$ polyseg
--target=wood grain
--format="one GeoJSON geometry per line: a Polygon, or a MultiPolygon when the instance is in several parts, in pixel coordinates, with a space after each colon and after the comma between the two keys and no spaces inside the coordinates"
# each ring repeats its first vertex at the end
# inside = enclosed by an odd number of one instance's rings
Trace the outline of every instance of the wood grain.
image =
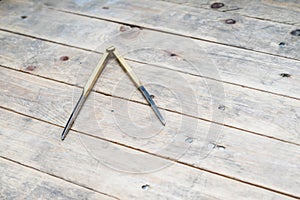
{"type": "MultiPolygon", "coordinates": [[[[115,198],[104,195],[79,186],[44,173],[21,165],[1,158],[0,161],[0,177],[1,181],[0,194],[0,198],[4,200],[17,199],[71,199],[101,199],[106,200],[115,198]]],[[[1,149],[2,152],[5,149],[1,149]]]]}
{"type": "MultiPolygon", "coordinates": [[[[299,76],[297,70],[299,62],[292,63],[285,60],[280,60],[275,57],[258,54],[247,53],[247,51],[241,51],[241,56],[236,48],[218,48],[218,45],[208,45],[202,42],[196,43],[186,40],[182,41],[178,38],[169,35],[151,34],[142,34],[149,35],[150,40],[146,36],[146,40],[141,37],[136,38],[137,35],[148,31],[131,31],[122,35],[127,39],[123,39],[122,43],[117,44],[127,44],[125,50],[129,45],[140,44],[134,48],[143,48],[144,43],[160,48],[156,45],[163,42],[158,39],[161,37],[165,38],[170,37],[168,45],[172,44],[171,52],[185,46],[175,46],[176,42],[181,41],[181,44],[188,41],[188,44],[192,44],[199,53],[199,49],[205,49],[203,58],[208,58],[204,65],[200,67],[200,72],[204,71],[204,76],[227,80],[234,83],[260,89],[267,87],[267,91],[277,92],[294,96],[300,92],[294,90],[291,85],[293,85],[289,79],[283,79],[280,76],[281,73],[289,73],[298,80],[299,76]],[[219,78],[210,71],[211,67],[216,62],[219,70],[227,72],[222,74],[219,78]],[[268,70],[264,70],[260,71],[262,65],[268,65],[268,70]],[[288,87],[280,87],[283,82],[287,82],[288,87]],[[273,68],[275,64],[277,70],[273,70],[270,74],[269,70],[273,68]],[[252,64],[250,72],[247,64],[252,64]],[[157,40],[152,45],[151,40],[157,40]],[[250,83],[244,81],[249,79],[250,83]],[[216,53],[219,56],[215,58],[216,53]],[[209,67],[203,69],[203,66],[209,67]],[[249,63],[248,60],[254,61],[249,63]],[[175,40],[173,44],[171,42],[175,40]],[[281,90],[276,88],[282,88],[281,90]]],[[[52,26],[47,29],[40,28],[47,24],[51,15],[57,15],[58,13],[47,11],[43,11],[46,13],[32,13],[40,17],[38,22],[29,17],[25,20],[21,20],[18,15],[12,15],[14,31],[26,32],[33,35],[49,39],[54,39],[55,41],[90,49],[93,50],[98,48],[102,42],[106,40],[111,41],[119,38],[121,26],[116,24],[74,16],[67,15],[62,13],[59,14],[60,18],[52,22],[52,26]],[[94,33],[96,31],[98,35],[94,37],[88,35],[87,33],[94,33]],[[86,35],[88,39],[82,40],[82,35],[86,35]],[[81,33],[83,26],[85,30],[81,33]]],[[[185,52],[190,47],[186,44],[184,49],[174,53],[179,55],[185,52]]],[[[189,55],[183,55],[188,57],[188,60],[193,60],[189,58],[199,57],[199,54],[193,54],[189,55]]],[[[279,51],[288,49],[278,47],[279,51]]],[[[297,49],[293,49],[292,52],[298,52],[297,49]]],[[[188,70],[193,72],[194,74],[196,70],[188,70]]]]}
{"type": "MultiPolygon", "coordinates": [[[[160,122],[155,117],[149,106],[99,94],[93,92],[90,96],[79,115],[72,129],[127,146],[167,158],[178,159],[187,164],[206,169],[213,172],[274,190],[284,192],[294,196],[299,196],[297,188],[299,184],[298,179],[292,179],[299,176],[299,146],[290,144],[228,128],[206,122],[171,112],[163,111],[168,123],[162,130],[160,122]]],[[[1,69],[1,76],[6,77],[3,81],[5,82],[0,101],[2,106],[30,116],[39,119],[62,126],[64,125],[72,109],[71,102],[75,103],[81,89],[59,83],[6,69],[1,69]],[[9,91],[14,91],[10,95],[9,91]]],[[[93,155],[102,159],[110,166],[115,164],[117,158],[122,171],[148,171],[159,168],[163,163],[149,162],[150,158],[136,157],[131,154],[126,154],[110,146],[107,150],[111,153],[103,155],[103,151],[95,141],[81,139],[81,143],[85,144],[93,155]],[[152,163],[141,168],[133,164],[142,162],[152,163]]],[[[56,131],[56,136],[59,141],[60,131],[56,131]]],[[[69,139],[71,132],[66,140],[72,142],[69,139]]]]}
{"type": "MultiPolygon", "coordinates": [[[[286,98],[279,96],[216,81],[188,74],[144,64],[133,62],[129,62],[140,79],[144,82],[147,89],[155,96],[155,100],[159,106],[168,110],[207,120],[226,124],[226,125],[254,132],[293,143],[299,144],[299,105],[299,101],[294,99],[286,98]]],[[[101,56],[97,54],[89,54],[83,51],[59,46],[40,41],[23,38],[17,37],[9,37],[5,33],[2,42],[3,46],[7,48],[14,49],[14,51],[2,51],[1,62],[5,65],[12,66],[17,69],[36,74],[44,77],[53,79],[73,85],[83,86],[96,65],[101,56]],[[29,47],[30,51],[22,57],[23,52],[10,45],[12,42],[17,43],[21,46],[29,47]],[[66,55],[71,58],[67,61],[60,61],[59,58],[66,55]],[[31,66],[37,67],[33,69],[27,69],[31,66]]],[[[133,84],[120,67],[117,62],[110,62],[109,66],[104,70],[94,89],[106,94],[146,103],[144,99],[135,89],[133,84]]],[[[134,51],[128,55],[130,58],[133,54],[140,61],[149,60],[147,56],[151,53],[156,53],[159,59],[151,62],[157,63],[160,60],[165,66],[170,66],[171,69],[179,68],[188,71],[197,71],[186,62],[177,59],[164,54],[158,51],[149,49],[149,51],[134,51]]],[[[270,85],[270,87],[275,88],[282,83],[281,92],[291,87],[290,94],[299,90],[299,84],[298,71],[294,68],[292,78],[269,78],[263,81],[261,85],[270,85]]],[[[205,70],[211,74],[213,65],[205,70]]],[[[3,83],[8,82],[7,84],[12,81],[4,78],[3,83]]],[[[267,77],[268,71],[272,69],[270,68],[264,71],[267,77]]],[[[204,60],[203,67],[208,62],[204,60]]],[[[63,119],[68,117],[64,114],[63,119]]],[[[18,75],[15,79],[19,79],[18,75]]]]}
{"type": "MultiPolygon", "coordinates": [[[[99,46],[96,50],[101,52],[109,45],[114,45],[130,60],[147,63],[161,67],[206,78],[212,79],[222,82],[235,84],[250,88],[295,98],[300,99],[300,89],[298,86],[300,83],[300,73],[298,69],[300,66],[300,62],[241,50],[235,48],[222,46],[204,42],[193,40],[152,31],[133,29],[127,26],[119,26],[128,30],[121,34],[112,41],[110,40],[99,46]],[[291,77],[283,77],[279,75],[285,73],[291,75],[291,77]]],[[[85,64],[89,71],[94,66],[90,66],[89,59],[93,60],[96,55],[43,41],[0,31],[0,41],[2,48],[0,50],[0,59],[2,65],[12,67],[57,80],[75,84],[77,80],[76,74],[85,64]],[[59,59],[64,56],[68,56],[70,60],[63,62],[59,59]],[[38,69],[27,70],[27,66],[34,66],[38,69]],[[23,47],[27,50],[25,52],[19,47],[23,47]],[[11,52],[6,50],[11,48],[11,52]]],[[[91,73],[87,71],[86,77],[91,73]]]]}
{"type": "MultiPolygon", "coordinates": [[[[268,0],[254,0],[250,1],[242,0],[222,0],[222,3],[224,3],[224,6],[218,9],[216,9],[217,11],[235,13],[248,17],[257,18],[263,20],[267,20],[296,25],[300,25],[300,7],[298,2],[293,0],[284,1],[268,0]]],[[[210,0],[158,0],[163,1],[175,3],[184,5],[189,6],[202,8],[211,9],[211,5],[217,1],[210,0]]]]}
{"type": "MultiPolygon", "coordinates": [[[[104,193],[123,199],[230,199],[234,196],[240,199],[284,199],[290,197],[299,199],[300,172],[299,141],[299,72],[298,37],[289,35],[295,26],[205,9],[160,2],[118,1],[70,1],[61,2],[15,1],[0,1],[0,41],[1,45],[0,54],[0,104],[0,154],[3,159],[37,170],[33,173],[61,179],[56,184],[70,185],[83,192],[88,188],[95,191],[97,195],[104,193]],[[114,61],[110,62],[85,105],[66,141],[62,143],[58,138],[87,78],[107,45],[114,44],[129,61],[134,70],[154,97],[167,120],[167,126],[163,128],[130,80],[114,61]],[[238,22],[230,25],[223,22],[230,17],[238,22]]],[[[57,185],[50,185],[50,193],[44,193],[51,196],[57,185]]],[[[94,193],[83,193],[97,199],[94,193]]],[[[12,191],[10,182],[5,186],[12,191]]],[[[70,198],[78,193],[66,194],[70,198]]]]}
{"type": "MultiPolygon", "coordinates": [[[[269,21],[265,21],[244,17],[240,15],[180,5],[175,6],[171,3],[154,1],[149,1],[146,3],[136,0],[125,0],[121,2],[93,1],[47,1],[42,4],[37,2],[39,12],[32,12],[33,6],[26,8],[27,4],[8,9],[5,5],[1,6],[3,15],[7,16],[11,12],[21,16],[24,9],[36,16],[39,16],[39,24],[47,24],[48,19],[53,19],[52,15],[59,15],[61,18],[55,18],[55,21],[51,20],[53,24],[52,29],[56,27],[54,24],[65,24],[60,30],[69,29],[68,32],[75,31],[77,35],[82,37],[79,40],[83,41],[82,38],[90,38],[93,36],[97,38],[94,34],[100,32],[95,29],[90,33],[89,27],[94,25],[93,20],[87,17],[90,22],[89,26],[81,20],[76,20],[77,17],[83,19],[79,16],[73,17],[74,21],[66,20],[64,13],[60,12],[56,14],[47,11],[47,16],[44,20],[40,11],[44,4],[56,9],[64,11],[77,13],[110,21],[114,21],[119,23],[123,23],[169,33],[186,36],[208,41],[271,54],[300,60],[298,52],[300,48],[299,38],[290,34],[291,31],[298,29],[298,26],[277,23],[269,21]],[[223,22],[227,19],[235,19],[237,24],[227,24],[223,22]],[[79,34],[73,27],[79,27],[86,35],[79,34]],[[278,44],[284,41],[287,45],[283,47],[278,44]],[[103,9],[103,7],[109,7],[109,9],[103,9]]],[[[2,29],[15,30],[13,31],[21,30],[30,24],[30,28],[26,28],[26,33],[36,35],[39,31],[41,38],[46,31],[34,28],[30,18],[24,24],[17,23],[16,16],[10,16],[0,20],[0,25],[3,24],[2,29]]],[[[113,26],[107,26],[104,31],[112,32],[113,26]]],[[[55,32],[51,37],[55,36],[59,32],[55,32]]],[[[75,39],[73,34],[69,40],[75,39]]],[[[36,1],[28,1],[32,3],[36,1]]]]}
{"type": "MultiPolygon", "coordinates": [[[[45,123],[1,109],[0,121],[1,129],[1,156],[8,157],[25,165],[29,165],[39,170],[62,178],[80,185],[86,185],[94,190],[108,193],[122,199],[230,199],[234,196],[240,199],[255,199],[261,197],[265,199],[291,199],[286,196],[278,194],[252,186],[234,181],[229,179],[175,163],[168,167],[151,173],[140,173],[134,174],[117,171],[94,159],[86,150],[82,144],[81,139],[91,140],[95,140],[87,136],[78,136],[72,131],[67,140],[63,143],[58,139],[61,128],[45,123]]],[[[105,147],[108,142],[97,140],[99,150],[103,149],[103,153],[107,159],[109,152],[105,147]]],[[[161,159],[148,155],[149,159],[159,162],[161,159]]],[[[118,162],[120,157],[115,158],[115,164],[119,164],[118,162]]],[[[134,151],[125,148],[121,151],[134,151]]],[[[123,147],[116,146],[118,149],[123,147]]]]}

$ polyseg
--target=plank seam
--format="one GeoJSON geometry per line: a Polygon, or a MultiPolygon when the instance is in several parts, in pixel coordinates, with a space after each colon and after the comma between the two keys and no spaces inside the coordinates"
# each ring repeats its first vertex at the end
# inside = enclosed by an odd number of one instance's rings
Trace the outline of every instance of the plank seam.
{"type": "MultiPolygon", "coordinates": [[[[280,93],[273,92],[266,90],[261,89],[252,87],[245,85],[240,84],[227,81],[220,80],[206,76],[195,74],[188,72],[183,71],[169,68],[168,67],[160,66],[155,64],[151,64],[144,62],[126,58],[126,60],[142,64],[146,64],[155,67],[168,70],[190,75],[195,77],[199,77],[219,82],[237,86],[240,87],[258,91],[267,93],[287,98],[295,99],[296,100],[300,100],[300,98],[282,94],[280,93]]],[[[13,34],[31,38],[55,44],[72,48],[95,53],[99,54],[103,54],[103,52],[96,51],[83,48],[62,43],[33,36],[21,33],[3,29],[0,28],[0,31],[7,32],[13,34]]],[[[68,84],[68,83],[58,80],[49,78],[49,80],[53,80],[59,82],[68,84]]],[[[5,66],[0,64],[0,66],[2,66],[11,69],[13,69],[7,66],[5,66]]],[[[48,77],[42,76],[38,76],[44,78],[48,79],[48,77]]],[[[27,73],[26,72],[22,70],[18,70],[23,72],[27,73]]]]}
{"type": "MultiPolygon", "coordinates": [[[[158,1],[168,3],[175,5],[177,5],[189,7],[195,9],[203,9],[212,11],[217,12],[224,12],[224,13],[233,11],[242,9],[244,8],[235,8],[224,10],[217,10],[219,9],[212,10],[211,8],[203,7],[196,7],[191,5],[187,3],[179,3],[173,2],[156,0],[158,1]]],[[[275,23],[287,25],[297,25],[297,23],[290,23],[281,21],[277,21],[260,17],[256,17],[244,14],[238,13],[232,13],[237,15],[244,16],[246,18],[255,19],[263,21],[273,22],[275,23]]],[[[206,5],[210,6],[207,4],[203,4],[201,5],[206,5]]]]}
{"type": "MultiPolygon", "coordinates": [[[[280,24],[289,25],[295,26],[298,24],[296,23],[292,23],[284,22],[276,21],[269,19],[267,19],[259,17],[255,17],[247,15],[240,15],[248,18],[256,19],[258,20],[271,22],[280,24]]],[[[229,12],[232,10],[227,10],[229,11],[222,11],[225,12],[229,12]]]]}
{"type": "Polygon", "coordinates": [[[174,69],[170,69],[170,68],[153,64],[151,64],[144,62],[138,61],[131,59],[126,58],[126,60],[127,60],[138,63],[142,64],[146,64],[151,66],[164,69],[173,71],[178,72],[185,74],[187,74],[195,77],[199,77],[215,81],[219,82],[236,86],[249,89],[266,93],[271,94],[278,96],[289,98],[297,100],[300,100],[300,98],[287,95],[274,92],[273,92],[266,90],[261,89],[248,86],[236,83],[220,80],[206,76],[195,74],[188,72],[183,71],[174,69]]]}
{"type": "Polygon", "coordinates": [[[6,32],[27,37],[39,40],[51,43],[60,45],[68,47],[77,49],[90,52],[95,52],[95,51],[84,48],[71,45],[55,41],[46,39],[44,38],[42,38],[30,35],[18,32],[9,30],[7,29],[0,28],[0,31],[6,32]]]}
{"type": "Polygon", "coordinates": [[[275,56],[287,59],[293,60],[300,61],[300,59],[298,59],[291,57],[280,55],[275,54],[263,51],[256,50],[244,47],[239,47],[241,46],[227,44],[225,43],[208,40],[209,39],[198,38],[194,36],[190,36],[183,34],[177,33],[170,31],[163,30],[158,28],[152,28],[135,24],[133,23],[128,23],[111,19],[109,19],[101,17],[93,16],[85,14],[79,13],[74,12],[70,11],[46,7],[49,9],[60,12],[76,15],[89,18],[101,20],[109,22],[118,23],[116,24],[131,26],[139,27],[143,29],[154,31],[158,32],[165,33],[172,35],[180,36],[182,37],[189,38],[215,44],[227,46],[245,50],[252,52],[255,52],[273,56],[275,56]]]}
{"type": "MultiPolygon", "coordinates": [[[[300,144],[285,140],[271,136],[249,130],[248,130],[230,125],[218,122],[212,121],[211,120],[199,117],[176,111],[167,108],[163,108],[159,106],[157,108],[167,111],[178,114],[196,119],[197,119],[208,122],[234,129],[248,133],[275,140],[286,143],[298,146],[300,146],[300,144]]],[[[6,66],[4,66],[0,64],[0,67],[2,67],[6,69],[15,71],[27,74],[33,76],[46,79],[47,80],[64,84],[78,88],[82,89],[83,87],[77,85],[55,80],[50,78],[24,71],[10,68],[6,66]]],[[[136,103],[145,105],[149,105],[146,103],[137,101],[137,100],[130,99],[123,97],[116,96],[111,94],[92,89],[92,92],[94,92],[102,95],[120,99],[125,100],[136,103]]],[[[4,108],[5,110],[5,107],[0,106],[0,108],[4,108]]],[[[63,126],[57,124],[58,126],[63,127],[63,126]]],[[[39,118],[32,117],[32,118],[37,119],[39,118]]],[[[8,110],[11,108],[7,108],[8,110]]]]}
{"type": "Polygon", "coordinates": [[[37,171],[40,173],[49,175],[50,176],[64,181],[80,187],[84,188],[93,192],[107,196],[115,199],[119,199],[119,198],[112,195],[107,194],[86,186],[81,184],[77,183],[71,181],[56,175],[46,172],[36,168],[20,162],[0,155],[0,158],[5,160],[22,166],[28,168],[32,170],[37,171]]]}
{"type": "MultiPolygon", "coordinates": [[[[137,148],[124,144],[114,141],[97,136],[92,135],[84,132],[71,129],[73,131],[80,134],[97,139],[108,142],[127,148],[134,150],[151,155],[157,157],[177,163],[186,167],[190,167],[192,168],[219,176],[239,182],[245,184],[260,188],[266,190],[283,195],[294,198],[298,199],[299,197],[295,196],[295,195],[279,191],[265,186],[253,183],[234,177],[224,174],[217,172],[204,168],[195,166],[191,164],[181,161],[168,157],[149,152],[145,150],[137,148]]],[[[60,178],[71,183],[73,183],[73,182],[66,180],[56,175],[51,174],[27,165],[20,163],[20,164],[39,171],[55,177],[60,178]]],[[[17,114],[31,118],[30,116],[26,115],[10,109],[6,109],[1,106],[0,107],[1,108],[17,114]]],[[[74,183],[75,184],[86,188],[109,196],[108,194],[102,193],[98,191],[88,187],[81,185],[77,183],[74,183]]],[[[35,119],[42,122],[51,124],[52,125],[56,126],[61,127],[60,125],[53,124],[41,119],[33,118],[35,119]]],[[[6,159],[14,161],[12,159],[1,156],[0,157],[6,159]]],[[[111,196],[115,198],[117,197],[111,196]]]]}

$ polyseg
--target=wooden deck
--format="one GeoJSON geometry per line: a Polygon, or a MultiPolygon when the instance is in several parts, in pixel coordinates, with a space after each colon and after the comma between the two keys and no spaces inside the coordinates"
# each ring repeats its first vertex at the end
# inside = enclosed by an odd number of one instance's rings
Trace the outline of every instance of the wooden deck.
{"type": "Polygon", "coordinates": [[[0,70],[1,81],[0,108],[0,199],[202,199],[300,199],[300,17],[300,2],[293,0],[282,1],[272,0],[223,0],[224,5],[206,0],[168,0],[160,1],[116,0],[18,0],[0,0],[0,70]],[[60,135],[87,79],[106,48],[113,44],[124,56],[152,95],[167,122],[165,128],[161,125],[144,99],[115,60],[111,60],[97,82],[65,141],[60,141],[60,135]]]}

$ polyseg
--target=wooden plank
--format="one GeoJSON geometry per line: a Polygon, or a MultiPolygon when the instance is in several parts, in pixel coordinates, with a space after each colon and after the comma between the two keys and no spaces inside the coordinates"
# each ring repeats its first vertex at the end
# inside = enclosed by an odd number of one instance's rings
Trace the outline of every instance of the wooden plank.
{"type": "MultiPolygon", "coordinates": [[[[286,196],[265,190],[202,171],[175,163],[166,168],[149,173],[137,173],[133,174],[115,170],[102,164],[103,160],[97,161],[88,153],[82,143],[82,140],[96,140],[88,136],[84,136],[78,137],[74,132],[70,134],[67,140],[62,143],[58,138],[62,128],[45,123],[1,109],[0,121],[1,131],[1,156],[15,160],[25,165],[29,165],[39,170],[75,183],[86,186],[97,191],[104,191],[121,199],[226,199],[230,199],[234,196],[240,199],[256,199],[260,197],[264,197],[264,199],[291,199],[286,196]]],[[[107,141],[97,140],[98,150],[102,150],[102,159],[110,159],[110,150],[114,148],[106,148],[107,141]]],[[[109,160],[111,161],[114,160],[114,164],[126,163],[120,156],[109,160]]],[[[121,150],[140,155],[144,154],[128,149],[124,148],[121,150]]],[[[163,160],[149,155],[149,160],[159,162],[163,160]]],[[[150,163],[145,162],[141,165],[137,164],[137,170],[150,163]]],[[[115,148],[123,148],[116,145],[115,148]]],[[[128,161],[125,165],[129,165],[128,161]]]]}
{"type": "MultiPolygon", "coordinates": [[[[68,1],[47,1],[43,3],[58,10],[60,10],[77,13],[116,22],[136,25],[146,28],[199,39],[242,48],[295,59],[300,60],[298,52],[300,48],[297,36],[290,35],[290,32],[299,28],[293,25],[281,24],[275,22],[258,20],[245,17],[235,14],[220,12],[204,9],[171,4],[166,2],[147,1],[147,3],[136,0],[125,0],[121,2],[117,1],[108,2],[104,1],[76,1],[70,0],[68,1]],[[227,24],[223,22],[227,19],[235,19],[237,24],[227,24]],[[283,47],[279,45],[282,42],[288,44],[283,47]]],[[[32,25],[32,19],[28,18],[26,22],[19,23],[17,19],[25,12],[32,13],[32,4],[29,9],[25,4],[18,7],[5,4],[1,7],[3,11],[3,16],[8,16],[10,12],[14,12],[19,17],[13,16],[3,18],[0,22],[2,29],[15,30],[22,30],[22,27],[27,26],[26,32],[29,34],[37,34],[38,31],[41,37],[47,30],[35,29],[32,25]]],[[[98,31],[89,32],[89,27],[94,25],[91,20],[92,25],[83,24],[77,21],[72,22],[65,19],[63,13],[59,14],[61,18],[55,18],[55,22],[48,11],[46,22],[41,19],[42,15],[34,12],[34,16],[38,16],[40,20],[37,24],[47,24],[50,18],[54,28],[56,23],[65,24],[65,26],[60,26],[60,31],[70,29],[64,33],[72,31],[72,27],[77,26],[84,31],[86,36],[91,36],[98,31]]],[[[75,40],[74,33],[69,40],[75,40]]],[[[112,27],[108,27],[103,29],[111,30],[112,27]]],[[[85,35],[79,35],[81,40],[85,35]]],[[[39,6],[38,10],[42,9],[39,6]]]]}
{"type": "MultiPolygon", "coordinates": [[[[298,86],[300,83],[300,71],[299,73],[300,62],[257,53],[252,53],[234,48],[217,45],[156,32],[144,30],[132,29],[130,27],[122,26],[129,30],[112,41],[107,43],[107,45],[114,44],[129,59],[140,62],[144,62],[170,69],[223,82],[236,84],[241,86],[300,99],[300,89],[298,86]],[[131,35],[140,35],[134,37],[133,41],[128,43],[128,37],[131,35]],[[281,74],[288,74],[292,77],[282,77],[281,74]],[[190,66],[181,59],[186,59],[191,64],[190,66]],[[161,38],[171,42],[162,42],[161,38]],[[143,47],[146,42],[148,50],[143,47]],[[172,41],[176,41],[175,46],[172,41]],[[127,52],[132,50],[132,54],[127,52]],[[172,52],[175,56],[170,56],[172,52]],[[178,43],[181,49],[178,49],[178,43]],[[150,58],[149,54],[153,54],[150,58]],[[158,48],[159,46],[163,51],[158,48]]],[[[26,67],[33,65],[39,68],[30,72],[32,73],[61,81],[67,80],[68,83],[76,84],[77,79],[76,74],[83,66],[88,64],[88,59],[94,60],[94,56],[87,52],[79,51],[42,41],[0,31],[0,42],[2,47],[0,50],[0,64],[18,69],[29,71],[26,67]],[[63,56],[69,56],[70,60],[63,62],[58,59],[63,56]],[[26,48],[26,54],[23,50],[20,46],[26,48]]],[[[102,52],[105,45],[101,45],[101,49],[96,49],[102,52]]],[[[92,66],[86,66],[88,70],[92,70],[92,66]]],[[[86,72],[88,77],[90,72],[86,72]]]]}
{"type": "MultiPolygon", "coordinates": [[[[296,25],[300,25],[300,6],[299,2],[292,0],[287,1],[265,0],[254,0],[250,1],[242,0],[224,0],[220,1],[225,5],[223,7],[216,9],[217,11],[235,13],[248,17],[256,18],[264,20],[267,20],[296,25]]],[[[202,8],[211,9],[211,5],[217,1],[211,0],[158,0],[163,1],[190,6],[198,8],[202,8]]]]}
{"type": "MultiPolygon", "coordinates": [[[[286,143],[225,127],[219,134],[213,131],[220,131],[221,126],[213,124],[171,112],[163,111],[168,123],[162,130],[160,122],[155,117],[149,106],[103,95],[93,92],[80,113],[72,129],[101,138],[148,152],[171,159],[178,159],[182,162],[220,174],[240,180],[295,196],[299,196],[298,191],[299,179],[294,177],[300,177],[299,170],[300,166],[299,146],[286,143]]],[[[63,126],[72,110],[72,98],[78,96],[80,90],[74,87],[6,69],[1,69],[3,92],[0,101],[2,106],[33,117],[63,126]]],[[[123,154],[113,148],[108,148],[110,155],[105,159],[107,163],[115,161],[117,157],[122,155],[122,160],[127,163],[141,163],[143,159],[136,161],[134,157],[123,154]]],[[[102,150],[94,149],[99,146],[89,141],[81,140],[95,156],[103,157],[102,150]]],[[[130,171],[137,169],[129,164],[122,164],[122,171],[130,171]]],[[[155,162],[144,167],[143,170],[150,171],[155,162]]],[[[61,132],[58,129],[55,133],[57,141],[61,132]]],[[[66,141],[75,142],[69,139],[69,135],[66,141]]]]}
{"type": "MultiPolygon", "coordinates": [[[[296,144],[299,144],[299,115],[299,101],[292,99],[265,93],[224,83],[222,85],[224,92],[218,90],[220,85],[215,81],[199,77],[149,65],[145,65],[138,63],[130,62],[133,68],[141,79],[147,86],[150,92],[155,95],[155,99],[159,106],[166,109],[203,119],[216,122],[276,138],[296,144]],[[226,97],[222,96],[225,92],[226,97]]],[[[14,66],[15,68],[70,84],[83,86],[100,57],[100,55],[94,54],[89,55],[83,51],[59,46],[35,40],[29,40],[25,39],[17,42],[19,37],[8,37],[5,33],[2,42],[4,49],[10,49],[13,51],[2,51],[1,63],[5,65],[14,66]],[[13,42],[32,50],[28,52],[26,56],[22,57],[23,51],[17,50],[21,48],[10,46],[13,42]],[[67,55],[71,58],[67,61],[60,61],[59,58],[67,55]],[[30,66],[38,67],[31,70],[30,66]]],[[[112,62],[105,70],[95,86],[95,90],[111,95],[145,103],[144,98],[139,93],[135,93],[135,88],[129,79],[121,69],[117,63],[112,62]]],[[[292,73],[297,77],[287,78],[279,77],[276,81],[272,78],[264,80],[261,85],[268,85],[273,88],[277,88],[282,82],[281,92],[291,87],[290,94],[299,91],[299,78],[297,78],[299,73],[295,68],[292,73]]],[[[167,66],[178,66],[182,69],[190,69],[196,71],[186,63],[168,56],[156,55],[163,64],[167,66]]],[[[134,56],[139,60],[147,59],[147,54],[142,51],[134,56]]],[[[27,78],[20,78],[18,74],[15,80],[23,81],[27,78]]],[[[270,67],[261,73],[267,74],[269,70],[275,70],[270,67]]],[[[11,82],[8,77],[2,81],[11,82]]],[[[206,71],[212,75],[213,71],[209,72],[209,66],[206,71]]],[[[60,120],[67,118],[67,113],[60,120]]],[[[232,78],[240,72],[238,70],[232,77],[232,78]]],[[[4,98],[4,103],[9,101],[4,98]]],[[[202,66],[206,66],[205,61],[202,66]]],[[[274,75],[280,71],[279,69],[274,75]]]]}
{"type": "MultiPolygon", "coordinates": [[[[122,41],[117,45],[126,44],[124,49],[128,50],[128,46],[133,45],[133,49],[145,47],[145,43],[151,47],[160,47],[156,45],[162,44],[161,37],[165,38],[169,37],[169,43],[163,46],[173,46],[168,50],[172,51],[183,48],[183,50],[178,51],[178,55],[184,54],[190,62],[197,63],[201,59],[195,60],[192,59],[199,57],[199,53],[203,53],[206,55],[199,58],[210,61],[201,62],[205,64],[195,70],[185,70],[191,73],[199,75],[199,71],[205,76],[221,79],[238,84],[245,85],[260,89],[266,89],[273,92],[290,95],[294,96],[299,93],[295,88],[299,89],[299,87],[291,88],[294,84],[288,79],[283,79],[280,76],[281,73],[288,73],[298,80],[298,70],[299,62],[290,62],[286,60],[281,60],[273,56],[269,56],[258,54],[248,54],[247,51],[241,51],[241,55],[233,48],[223,48],[216,45],[210,45],[204,42],[195,43],[187,40],[181,41],[180,37],[173,37],[170,35],[157,35],[155,32],[143,31],[125,33],[122,41]],[[185,41],[190,45],[195,47],[197,54],[186,55],[185,51],[190,47],[187,45],[176,46],[177,41],[182,45],[185,41]],[[216,62],[217,70],[223,72],[220,77],[210,71],[216,62]],[[266,70],[262,70],[257,73],[261,65],[269,65],[266,70]],[[274,69],[274,65],[278,71],[274,70],[270,73],[268,69],[274,69]],[[248,63],[251,64],[251,70],[249,71],[248,63]],[[286,82],[288,87],[282,85],[286,82]],[[205,52],[200,50],[205,48],[205,52]],[[247,82],[243,80],[249,80],[250,83],[247,82]],[[140,46],[135,47],[136,43],[140,46]],[[137,37],[140,33],[141,37],[137,37]],[[139,42],[142,38],[143,42],[139,42]],[[217,53],[218,57],[215,57],[217,53]],[[252,61],[249,63],[248,60],[252,61]],[[237,74],[239,75],[237,79],[237,74]]],[[[47,12],[47,14],[35,13],[39,17],[39,22],[33,21],[29,18],[26,19],[26,22],[22,21],[13,25],[23,26],[18,29],[13,29],[22,32],[27,32],[44,38],[53,39],[59,42],[65,43],[93,50],[100,46],[99,44],[106,38],[108,41],[117,39],[111,36],[120,34],[119,30],[121,26],[113,23],[108,23],[97,20],[87,19],[80,17],[66,15],[60,12],[60,18],[56,21],[52,22],[51,30],[45,30],[41,28],[45,24],[49,23],[49,18],[55,18],[54,16],[48,18],[48,15],[58,15],[58,13],[47,12]],[[99,34],[95,37],[88,37],[88,39],[82,40],[82,36],[90,32],[99,34]],[[85,26],[85,31],[80,28],[85,26]],[[65,26],[65,32],[61,29],[65,26]],[[63,35],[59,34],[63,31],[63,35]]],[[[117,37],[118,40],[123,37],[117,37]]]]}
{"type": "Polygon", "coordinates": [[[104,199],[115,199],[115,198],[107,196],[65,181],[47,174],[34,170],[4,159],[0,159],[0,177],[1,181],[0,194],[0,198],[4,200],[15,199],[104,199]]]}

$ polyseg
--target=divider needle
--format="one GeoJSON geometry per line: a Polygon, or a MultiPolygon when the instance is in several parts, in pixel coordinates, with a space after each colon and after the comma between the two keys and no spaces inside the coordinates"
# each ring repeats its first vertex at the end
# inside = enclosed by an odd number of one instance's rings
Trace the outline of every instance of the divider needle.
{"type": "Polygon", "coordinates": [[[73,111],[70,116],[64,129],[61,135],[61,140],[64,140],[73,124],[75,120],[78,115],[81,108],[82,108],[83,104],[87,98],[91,91],[99,76],[102,72],[106,65],[107,59],[108,61],[109,56],[114,49],[115,48],[109,47],[103,55],[101,59],[98,63],[88,80],[84,87],[80,97],[73,111]]]}
{"type": "Polygon", "coordinates": [[[61,140],[65,139],[75,120],[79,113],[85,101],[90,93],[98,78],[104,69],[106,65],[108,59],[110,55],[114,55],[115,56],[122,67],[126,72],[132,80],[137,88],[139,89],[145,98],[152,108],[156,115],[159,119],[163,125],[167,124],[150,95],[137,77],[133,70],[132,69],[127,63],[125,60],[114,47],[109,47],[103,55],[101,59],[92,73],[84,87],[80,97],[74,109],[71,114],[63,131],[61,135],[61,140]]]}
{"type": "Polygon", "coordinates": [[[114,54],[120,64],[132,80],[137,88],[139,89],[147,101],[150,105],[153,110],[163,125],[167,124],[166,123],[166,122],[161,114],[153,100],[150,95],[140,81],[132,69],[127,63],[124,58],[120,55],[118,51],[115,49],[116,50],[112,51],[112,54],[114,54]]]}

